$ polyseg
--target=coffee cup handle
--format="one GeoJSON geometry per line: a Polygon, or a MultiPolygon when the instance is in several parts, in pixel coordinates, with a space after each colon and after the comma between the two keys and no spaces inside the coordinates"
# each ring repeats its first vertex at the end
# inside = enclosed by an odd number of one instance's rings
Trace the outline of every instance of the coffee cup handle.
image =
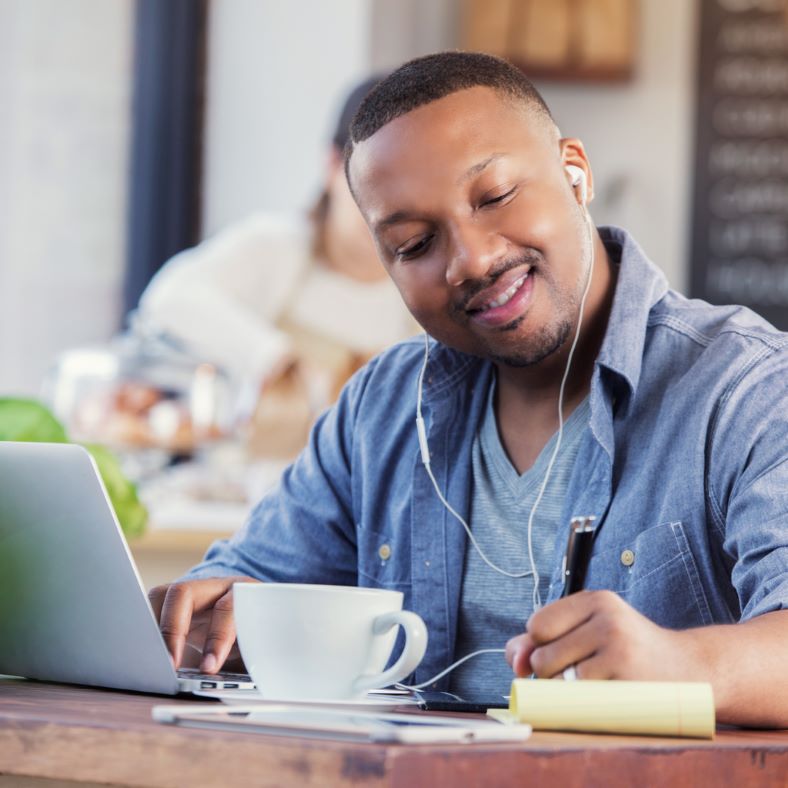
{"type": "Polygon", "coordinates": [[[384,635],[393,627],[398,625],[402,627],[405,633],[405,645],[399,659],[391,667],[379,674],[361,676],[354,681],[354,689],[358,692],[365,692],[372,689],[378,689],[399,682],[415,670],[425,654],[428,637],[426,626],[421,618],[415,613],[408,611],[394,611],[377,616],[373,624],[373,635],[384,635]]]}

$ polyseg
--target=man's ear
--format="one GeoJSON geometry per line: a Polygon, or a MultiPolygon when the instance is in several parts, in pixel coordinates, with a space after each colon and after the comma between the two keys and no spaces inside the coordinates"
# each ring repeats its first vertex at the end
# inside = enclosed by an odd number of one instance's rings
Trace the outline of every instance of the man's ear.
{"type": "MultiPolygon", "coordinates": [[[[586,207],[593,199],[594,195],[594,186],[593,173],[586,153],[582,141],[576,138],[562,138],[559,143],[561,161],[564,168],[569,166],[578,168],[584,173],[585,191],[585,203],[586,207]]],[[[568,174],[567,176],[571,181],[572,177],[568,174]]]]}

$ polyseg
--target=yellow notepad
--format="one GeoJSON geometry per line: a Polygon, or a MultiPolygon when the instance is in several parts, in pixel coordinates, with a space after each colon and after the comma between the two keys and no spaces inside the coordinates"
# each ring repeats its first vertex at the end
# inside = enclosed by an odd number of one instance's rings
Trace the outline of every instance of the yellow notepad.
{"type": "Polygon", "coordinates": [[[711,686],[707,683],[606,681],[584,680],[575,681],[516,679],[512,683],[509,710],[491,709],[488,714],[504,722],[523,722],[531,724],[534,729],[709,738],[713,738],[715,727],[715,709],[711,686]]]}

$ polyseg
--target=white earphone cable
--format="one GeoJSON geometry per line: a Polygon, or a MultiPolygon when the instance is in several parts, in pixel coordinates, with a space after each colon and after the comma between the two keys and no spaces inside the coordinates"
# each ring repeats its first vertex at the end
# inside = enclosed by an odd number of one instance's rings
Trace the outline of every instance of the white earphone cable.
{"type": "MultiPolygon", "coordinates": [[[[533,553],[532,530],[534,516],[543,496],[561,445],[564,425],[563,414],[563,398],[572,360],[579,338],[582,325],[586,300],[590,289],[595,261],[595,251],[593,243],[593,225],[584,203],[583,208],[588,230],[590,260],[587,277],[581,300],[576,331],[568,356],[566,366],[560,386],[558,404],[559,426],[556,443],[543,479],[540,489],[529,514],[527,532],[529,558],[531,569],[520,572],[511,572],[498,566],[487,558],[463,517],[451,506],[442,493],[431,469],[425,422],[422,415],[422,404],[423,382],[429,360],[429,336],[425,333],[425,354],[418,380],[416,422],[422,461],[437,495],[444,506],[462,525],[471,543],[484,563],[498,573],[508,577],[518,579],[533,575],[534,579],[533,597],[535,610],[541,607],[541,597],[539,591],[539,577],[533,553]]],[[[453,669],[462,660],[445,671],[453,669]]],[[[434,681],[446,674],[440,674],[434,681]]]]}
{"type": "Polygon", "coordinates": [[[396,688],[411,690],[419,690],[423,689],[439,680],[459,666],[470,659],[483,654],[494,653],[505,653],[505,649],[501,648],[490,648],[483,649],[467,654],[436,675],[425,681],[415,685],[407,685],[400,683],[395,684],[396,688]]]}
{"type": "Polygon", "coordinates": [[[533,554],[532,535],[532,529],[535,513],[542,499],[562,442],[564,422],[563,413],[563,405],[565,388],[575,350],[578,342],[583,321],[585,305],[591,284],[595,260],[595,253],[593,242],[592,222],[584,204],[583,209],[588,231],[590,261],[588,272],[579,310],[577,329],[568,356],[566,366],[559,390],[558,407],[559,427],[555,446],[552,454],[536,499],[529,515],[527,530],[528,551],[534,579],[533,590],[533,607],[536,611],[542,605],[539,587],[539,576],[533,554]]]}

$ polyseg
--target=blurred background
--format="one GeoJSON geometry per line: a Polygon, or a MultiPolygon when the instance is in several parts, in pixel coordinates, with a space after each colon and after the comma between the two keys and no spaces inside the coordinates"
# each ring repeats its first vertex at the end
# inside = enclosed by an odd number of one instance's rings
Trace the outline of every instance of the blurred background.
{"type": "MultiPolygon", "coordinates": [[[[153,275],[174,255],[256,214],[307,214],[324,187],[328,151],[342,100],[358,82],[415,56],[449,48],[477,49],[507,56],[527,71],[548,102],[564,135],[584,140],[595,175],[594,221],[627,227],[677,290],[715,302],[747,303],[781,327],[788,328],[788,98],[787,0],[166,0],[0,0],[0,398],[42,400],[75,435],[118,449],[126,474],[141,484],[195,455],[215,438],[237,438],[238,400],[245,386],[207,355],[128,341],[129,317],[153,275]],[[134,457],[128,443],[101,433],[102,420],[74,421],[73,407],[85,393],[80,376],[131,379],[138,377],[168,393],[187,390],[193,434],[185,443],[163,442],[155,459],[134,457]]],[[[147,498],[151,514],[138,556],[149,561],[146,583],[175,571],[173,562],[152,568],[153,555],[179,549],[200,552],[208,539],[241,523],[243,508],[279,471],[273,467],[256,466],[257,482],[224,497],[235,509],[156,518],[162,491],[147,498]]],[[[212,470],[241,462],[225,444],[212,470]]],[[[159,408],[156,425],[167,432],[176,416],[159,408]]]]}

